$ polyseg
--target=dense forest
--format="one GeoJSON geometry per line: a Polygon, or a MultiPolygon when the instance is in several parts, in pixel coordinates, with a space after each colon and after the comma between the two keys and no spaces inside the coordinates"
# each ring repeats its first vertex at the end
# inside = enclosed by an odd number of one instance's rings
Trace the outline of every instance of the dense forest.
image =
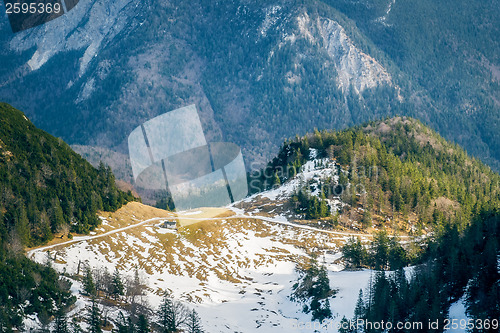
{"type": "Polygon", "coordinates": [[[40,265],[32,262],[24,256],[24,248],[44,243],[53,238],[55,234],[71,237],[71,232],[86,233],[96,227],[100,222],[97,215],[98,210],[114,211],[133,198],[131,193],[125,193],[117,189],[112,171],[103,165],[96,169],[74,152],[62,141],[38,129],[19,111],[6,104],[1,103],[0,109],[0,330],[8,333],[13,327],[22,328],[22,317],[37,312],[41,318],[48,318],[55,315],[57,311],[70,305],[74,301],[69,292],[69,283],[58,275],[49,265],[40,265]]]}
{"type": "Polygon", "coordinates": [[[337,132],[323,131],[286,141],[275,159],[261,172],[250,174],[251,189],[264,190],[285,182],[297,174],[303,164],[310,159],[311,148],[317,150],[318,164],[322,158],[336,163],[331,177],[316,184],[320,189],[320,195],[314,200],[309,194],[310,183],[306,183],[292,199],[299,202],[298,208],[305,212],[305,218],[318,218],[329,216],[330,212],[319,205],[323,198],[337,197],[347,204],[339,212],[357,220],[363,228],[392,221],[396,228],[405,232],[418,233],[427,228],[439,230],[451,221],[458,224],[460,231],[468,224],[472,216],[483,209],[497,207],[500,201],[500,176],[476,159],[469,157],[465,151],[458,146],[448,142],[417,120],[396,117],[337,132]]]}
{"type": "MultiPolygon", "coordinates": [[[[353,320],[374,323],[424,323],[419,332],[440,332],[449,330],[453,325],[469,332],[498,332],[500,313],[500,276],[498,259],[500,255],[500,209],[484,209],[474,216],[469,226],[460,233],[456,224],[447,226],[446,230],[430,242],[425,253],[420,259],[418,264],[408,272],[403,269],[403,265],[377,265],[374,275],[365,291],[360,290],[353,320]],[[469,320],[458,322],[447,321],[450,306],[459,300],[464,303],[469,320]],[[388,272],[383,270],[390,267],[394,271],[388,272]],[[429,322],[437,324],[429,328],[429,322]]],[[[344,253],[352,263],[363,251],[353,251],[354,242],[344,248],[344,253]]],[[[347,332],[383,332],[384,330],[361,324],[357,329],[344,331],[347,332]]],[[[415,328],[407,327],[406,329],[391,330],[395,332],[414,332],[415,328]]],[[[375,258],[383,257],[383,252],[378,248],[374,250],[375,258]]],[[[380,241],[375,241],[371,248],[380,246],[380,241]]],[[[386,241],[386,248],[390,247],[386,241]]]]}
{"type": "Polygon", "coordinates": [[[97,170],[80,156],[72,151],[70,147],[62,141],[38,129],[28,121],[22,113],[5,104],[0,104],[0,183],[1,187],[0,198],[1,227],[4,242],[8,236],[19,240],[22,245],[30,246],[40,244],[51,239],[55,233],[68,232],[86,233],[100,223],[96,214],[98,210],[114,211],[133,198],[132,193],[124,193],[117,189],[111,168],[101,165],[97,170]]]}
{"type": "MultiPolygon", "coordinates": [[[[500,61],[500,32],[499,27],[500,13],[497,9],[500,5],[499,0],[488,0],[477,2],[457,0],[452,3],[445,0],[395,1],[375,1],[325,0],[324,2],[334,7],[355,22],[356,27],[403,72],[410,78],[414,87],[433,101],[434,106],[437,110],[429,124],[447,139],[451,139],[467,149],[472,156],[480,156],[487,163],[498,171],[500,165],[498,161],[500,154],[500,105],[498,101],[500,90],[500,79],[498,68],[500,61]]],[[[421,96],[416,99],[426,100],[421,96]]]]}

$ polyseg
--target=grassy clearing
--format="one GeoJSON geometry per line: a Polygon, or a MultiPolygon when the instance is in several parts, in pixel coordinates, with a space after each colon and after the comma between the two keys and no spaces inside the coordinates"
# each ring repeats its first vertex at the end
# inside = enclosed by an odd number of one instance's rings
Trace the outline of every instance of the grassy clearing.
{"type": "Polygon", "coordinates": [[[199,221],[209,220],[215,218],[221,218],[233,216],[235,213],[225,208],[203,207],[205,208],[201,208],[184,212],[175,213],[175,215],[180,227],[185,227],[194,224],[201,222],[199,221]]]}

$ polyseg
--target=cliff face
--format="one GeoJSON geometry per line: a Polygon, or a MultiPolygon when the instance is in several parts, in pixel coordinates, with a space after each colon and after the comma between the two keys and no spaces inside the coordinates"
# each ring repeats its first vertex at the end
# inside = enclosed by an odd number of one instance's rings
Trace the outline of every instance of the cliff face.
{"type": "Polygon", "coordinates": [[[301,37],[322,48],[327,52],[337,73],[338,86],[345,92],[351,89],[358,94],[369,88],[373,88],[380,85],[392,85],[392,80],[391,76],[385,68],[372,57],[358,49],[351,39],[346,33],[345,29],[337,22],[333,20],[319,16],[312,20],[307,13],[303,13],[296,18],[298,27],[298,32],[301,37]]]}
{"type": "Polygon", "coordinates": [[[31,71],[38,70],[56,55],[63,52],[79,51],[78,59],[79,65],[78,75],[81,77],[86,71],[89,64],[93,59],[106,44],[113,43],[114,38],[118,36],[123,30],[131,30],[137,22],[130,23],[132,17],[144,8],[144,4],[131,0],[101,1],[82,0],[74,9],[63,16],[40,27],[16,34],[11,38],[8,44],[11,51],[21,53],[29,50],[31,57],[26,63],[31,71]]]}

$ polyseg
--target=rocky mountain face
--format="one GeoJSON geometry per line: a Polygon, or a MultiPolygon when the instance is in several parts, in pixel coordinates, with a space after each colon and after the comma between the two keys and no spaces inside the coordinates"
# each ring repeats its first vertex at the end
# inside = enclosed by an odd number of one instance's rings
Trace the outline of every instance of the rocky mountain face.
{"type": "MultiPolygon", "coordinates": [[[[365,53],[358,49],[346,33],[345,29],[336,21],[318,16],[313,22],[306,11],[297,18],[297,23],[301,37],[306,39],[324,49],[331,58],[334,67],[337,72],[337,81],[340,88],[344,92],[352,88],[358,95],[366,89],[374,88],[380,85],[392,85],[392,80],[391,76],[381,64],[365,53]]],[[[297,35],[293,35],[290,40],[294,41],[297,35]]]]}
{"type": "MultiPolygon", "coordinates": [[[[436,23],[433,31],[425,19],[425,12],[433,19],[436,9],[426,2],[415,9],[424,25],[423,36],[411,29],[403,10],[410,5],[403,2],[370,3],[349,1],[331,2],[279,0],[263,5],[258,1],[239,0],[211,3],[204,1],[146,1],[128,0],[99,1],[82,0],[75,8],[62,17],[38,27],[13,35],[6,19],[0,22],[0,99],[23,109],[35,124],[70,143],[79,145],[78,150],[92,159],[92,152],[110,149],[109,156],[124,156],[127,152],[126,139],[131,130],[147,120],[178,107],[196,102],[208,140],[233,141],[241,146],[246,160],[261,165],[273,154],[284,139],[313,129],[342,128],[368,120],[396,114],[411,115],[431,125],[446,137],[465,145],[468,150],[497,168],[500,156],[498,122],[499,110],[498,49],[499,44],[493,34],[498,18],[487,10],[499,0],[487,2],[483,8],[475,8],[475,14],[485,19],[485,26],[477,26],[464,9],[458,14],[442,9],[442,16],[451,18],[441,41],[436,36],[442,23],[436,23]],[[453,25],[461,15],[475,29],[473,34],[467,34],[453,25]],[[488,48],[475,40],[482,32],[494,39],[488,48]],[[460,55],[457,59],[450,57],[449,48],[455,48],[460,55]],[[427,38],[430,46],[422,49],[422,38],[427,38]],[[436,58],[426,55],[432,45],[436,58]],[[474,72],[477,66],[485,70],[474,72]]],[[[125,168],[119,172],[125,180],[131,171],[125,168]]]]}

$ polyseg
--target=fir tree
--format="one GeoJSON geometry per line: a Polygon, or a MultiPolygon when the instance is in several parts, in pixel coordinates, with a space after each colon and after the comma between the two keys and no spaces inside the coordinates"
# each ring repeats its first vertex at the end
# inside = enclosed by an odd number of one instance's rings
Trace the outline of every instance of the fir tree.
{"type": "Polygon", "coordinates": [[[354,314],[354,320],[356,323],[358,319],[362,319],[365,317],[365,313],[366,309],[365,308],[362,289],[360,289],[359,292],[358,299],[355,307],[354,314]]]}
{"type": "Polygon", "coordinates": [[[339,327],[338,332],[341,333],[354,333],[355,331],[351,329],[352,327],[349,321],[344,315],[339,324],[339,327]]]}
{"type": "Polygon", "coordinates": [[[92,298],[92,302],[90,307],[88,309],[88,313],[87,322],[89,326],[88,333],[102,333],[102,327],[101,312],[95,298],[92,298]]]}
{"type": "Polygon", "coordinates": [[[173,300],[172,295],[166,294],[160,306],[159,313],[158,312],[160,332],[169,333],[177,332],[185,323],[187,319],[188,314],[187,310],[184,305],[179,302],[173,300]]]}
{"type": "Polygon", "coordinates": [[[194,309],[189,313],[186,324],[187,333],[202,333],[204,332],[202,328],[201,321],[201,320],[197,312],[194,309]]]}
{"type": "Polygon", "coordinates": [[[173,332],[171,329],[171,323],[173,314],[173,301],[169,294],[165,295],[159,309],[158,315],[159,319],[159,323],[160,331],[163,333],[168,333],[173,332]]]}
{"type": "Polygon", "coordinates": [[[59,304],[56,314],[54,322],[55,326],[54,331],[54,333],[69,333],[68,323],[64,309],[61,304],[60,306],[59,304]]]}
{"type": "Polygon", "coordinates": [[[277,171],[276,171],[274,175],[273,184],[274,186],[278,186],[281,185],[281,181],[277,171]]]}
{"type": "Polygon", "coordinates": [[[124,294],[124,288],[118,269],[115,269],[112,279],[111,293],[115,299],[116,299],[124,294]]]}
{"type": "Polygon", "coordinates": [[[84,276],[83,279],[83,288],[86,294],[89,295],[95,295],[96,293],[96,288],[93,277],[92,270],[88,265],[85,270],[84,276]]]}
{"type": "Polygon", "coordinates": [[[150,332],[149,327],[149,323],[146,316],[144,314],[140,314],[137,321],[137,328],[136,332],[139,333],[146,333],[150,332]]]}
{"type": "Polygon", "coordinates": [[[73,318],[71,324],[71,328],[70,332],[73,333],[83,333],[83,331],[81,327],[76,318],[73,318]]]}

